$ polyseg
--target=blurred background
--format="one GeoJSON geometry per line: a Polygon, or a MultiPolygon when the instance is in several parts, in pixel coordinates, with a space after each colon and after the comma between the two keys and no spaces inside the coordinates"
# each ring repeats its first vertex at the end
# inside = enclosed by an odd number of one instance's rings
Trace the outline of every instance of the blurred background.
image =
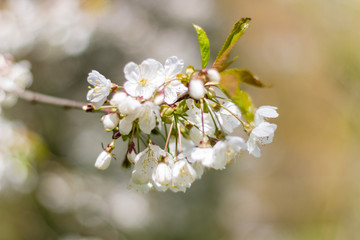
{"type": "Polygon", "coordinates": [[[246,87],[256,106],[273,105],[279,108],[280,118],[271,121],[279,125],[273,143],[262,148],[262,157],[258,159],[245,154],[240,161],[234,162],[223,171],[210,170],[185,193],[140,193],[127,189],[131,171],[121,169],[121,159],[113,162],[107,171],[99,171],[92,166],[101,150],[101,143],[108,144],[112,135],[104,132],[100,119],[101,114],[93,114],[18,101],[14,107],[2,111],[0,129],[0,239],[56,239],[65,240],[92,239],[159,239],[301,240],[340,240],[357,239],[360,234],[360,165],[359,157],[360,121],[360,2],[355,0],[258,0],[254,1],[232,0],[134,0],[0,0],[0,53],[12,53],[17,60],[27,59],[31,62],[34,81],[31,90],[80,101],[86,101],[87,75],[94,68],[116,83],[123,82],[123,66],[130,61],[139,62],[150,57],[164,62],[167,57],[175,55],[185,60],[185,65],[201,66],[196,35],[191,23],[201,26],[208,32],[213,60],[234,23],[242,17],[252,17],[251,25],[234,50],[232,56],[239,56],[233,67],[248,68],[273,88],[261,89],[246,87]]]}

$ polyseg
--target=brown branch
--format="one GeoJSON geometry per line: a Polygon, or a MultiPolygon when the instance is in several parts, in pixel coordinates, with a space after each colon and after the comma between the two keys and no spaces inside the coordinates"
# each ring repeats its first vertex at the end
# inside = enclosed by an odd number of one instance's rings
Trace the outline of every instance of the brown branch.
{"type": "Polygon", "coordinates": [[[40,103],[57,106],[65,108],[72,108],[80,110],[83,110],[83,106],[87,105],[87,103],[79,102],[71,100],[55,97],[39,93],[34,92],[27,90],[23,90],[25,91],[17,91],[15,92],[18,96],[20,98],[28,101],[34,103],[40,103]]]}

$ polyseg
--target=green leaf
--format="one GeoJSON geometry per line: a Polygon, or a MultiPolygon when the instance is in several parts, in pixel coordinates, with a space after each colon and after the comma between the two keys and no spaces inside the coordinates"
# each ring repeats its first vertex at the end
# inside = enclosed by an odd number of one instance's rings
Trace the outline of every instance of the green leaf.
{"type": "Polygon", "coordinates": [[[242,18],[237,22],[235,23],[232,30],[226,40],[220,51],[217,56],[212,68],[216,68],[219,72],[222,72],[227,66],[231,64],[231,62],[229,63],[226,62],[231,51],[240,37],[242,36],[245,31],[249,26],[250,18],[242,18]]]}
{"type": "Polygon", "coordinates": [[[225,87],[226,86],[226,82],[230,81],[237,82],[237,84],[244,83],[257,87],[266,87],[261,81],[248,70],[246,69],[229,69],[224,71],[221,74],[221,81],[219,82],[224,83],[225,87]]]}
{"type": "Polygon", "coordinates": [[[194,24],[193,25],[197,33],[200,50],[202,64],[202,68],[206,68],[207,65],[209,60],[210,54],[210,44],[207,36],[206,33],[201,27],[194,24]]]}
{"type": "Polygon", "coordinates": [[[242,115],[248,122],[252,122],[254,119],[254,107],[251,99],[249,95],[244,91],[238,88],[236,91],[235,95],[232,98],[233,102],[238,106],[241,111],[242,115]]]}

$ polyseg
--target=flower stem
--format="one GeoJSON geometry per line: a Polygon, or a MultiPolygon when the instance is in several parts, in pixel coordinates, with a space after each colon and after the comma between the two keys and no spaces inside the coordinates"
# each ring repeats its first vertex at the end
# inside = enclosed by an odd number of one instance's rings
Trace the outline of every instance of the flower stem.
{"type": "Polygon", "coordinates": [[[174,123],[174,119],[175,121],[174,117],[173,120],[170,126],[170,127],[166,141],[164,149],[165,151],[168,147],[168,145],[172,130],[174,123]]]}

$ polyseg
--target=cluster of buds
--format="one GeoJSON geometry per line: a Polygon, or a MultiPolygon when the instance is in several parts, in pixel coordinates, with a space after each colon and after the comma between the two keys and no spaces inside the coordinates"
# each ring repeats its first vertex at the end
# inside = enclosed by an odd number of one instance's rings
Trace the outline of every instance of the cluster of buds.
{"type": "Polygon", "coordinates": [[[128,146],[127,152],[122,154],[125,159],[122,165],[130,168],[133,164],[132,176],[129,186],[140,191],[159,190],[185,191],[194,181],[202,176],[205,168],[222,169],[233,160],[238,159],[242,151],[247,151],[257,157],[261,155],[259,145],[272,142],[276,125],[267,122],[266,118],[277,118],[276,107],[264,106],[258,108],[254,115],[254,121],[248,122],[242,118],[242,113],[238,106],[221,91],[220,83],[221,75],[215,68],[197,70],[189,65],[183,74],[184,61],[175,56],[167,58],[164,65],[153,59],[144,60],[140,65],[130,62],[124,67],[125,82],[123,86],[117,85],[96,71],[89,72],[88,81],[93,87],[88,91],[87,100],[94,105],[94,110],[107,111],[101,118],[105,131],[113,131],[113,140],[100,154],[96,161],[95,166],[100,169],[106,169],[114,156],[115,140],[120,139],[127,142],[128,146]],[[238,136],[231,136],[235,129],[241,126],[249,136],[248,141],[238,136]]]}

